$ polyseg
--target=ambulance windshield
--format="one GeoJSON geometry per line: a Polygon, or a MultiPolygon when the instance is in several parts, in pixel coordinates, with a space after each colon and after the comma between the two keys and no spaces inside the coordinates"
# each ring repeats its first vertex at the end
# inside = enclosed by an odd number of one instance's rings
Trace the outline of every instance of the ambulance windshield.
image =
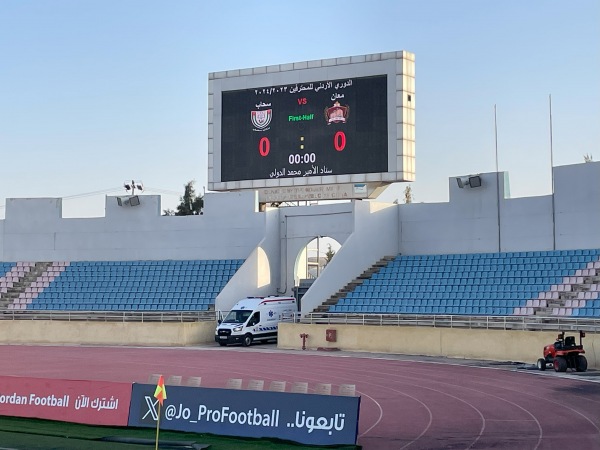
{"type": "Polygon", "coordinates": [[[253,310],[231,310],[225,318],[222,323],[228,323],[241,324],[245,323],[250,316],[253,310]]]}

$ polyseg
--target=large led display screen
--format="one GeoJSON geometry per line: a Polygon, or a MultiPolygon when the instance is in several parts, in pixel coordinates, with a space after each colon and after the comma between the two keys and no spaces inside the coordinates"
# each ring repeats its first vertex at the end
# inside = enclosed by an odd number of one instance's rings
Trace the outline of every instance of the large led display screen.
{"type": "Polygon", "coordinates": [[[388,86],[387,75],[326,80],[221,92],[221,181],[258,180],[350,174],[380,173],[388,171],[388,86]]]}
{"type": "Polygon", "coordinates": [[[208,190],[218,191],[255,190],[260,203],[302,200],[324,199],[371,198],[379,192],[379,188],[391,183],[415,180],[415,55],[406,51],[396,51],[238,69],[208,73],[208,190]]]}

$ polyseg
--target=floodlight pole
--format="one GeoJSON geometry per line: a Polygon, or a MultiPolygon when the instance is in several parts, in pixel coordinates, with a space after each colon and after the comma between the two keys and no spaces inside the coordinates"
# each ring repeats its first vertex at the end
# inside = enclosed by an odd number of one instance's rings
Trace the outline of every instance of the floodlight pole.
{"type": "Polygon", "coordinates": [[[495,161],[496,181],[497,197],[496,195],[497,205],[497,213],[498,235],[498,252],[501,252],[501,226],[500,203],[499,177],[498,154],[498,147],[497,126],[497,122],[496,105],[494,105],[494,124],[495,146],[495,161]]]}
{"type": "Polygon", "coordinates": [[[320,236],[318,236],[317,239],[317,278],[319,277],[320,273],[320,236]]]}
{"type": "Polygon", "coordinates": [[[137,183],[133,178],[130,185],[128,181],[124,181],[124,187],[128,192],[131,188],[131,195],[135,195],[135,190],[137,185],[138,190],[143,191],[143,185],[141,181],[137,181],[137,183]]]}
{"type": "Polygon", "coordinates": [[[555,186],[553,166],[553,141],[552,118],[552,109],[551,94],[549,94],[549,121],[550,143],[550,153],[551,175],[551,182],[552,214],[553,236],[553,250],[556,250],[556,223],[555,200],[555,186]]]}

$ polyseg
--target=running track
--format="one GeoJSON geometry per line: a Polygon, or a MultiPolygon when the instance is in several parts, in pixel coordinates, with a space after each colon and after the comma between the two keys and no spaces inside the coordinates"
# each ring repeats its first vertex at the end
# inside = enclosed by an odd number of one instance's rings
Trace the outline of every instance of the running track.
{"type": "Polygon", "coordinates": [[[516,370],[512,367],[462,361],[454,365],[450,359],[440,362],[432,359],[403,357],[398,355],[370,355],[341,352],[327,353],[312,351],[282,351],[271,345],[259,345],[248,348],[232,347],[154,348],[54,346],[13,346],[0,346],[0,375],[130,382],[146,382],[150,373],[161,373],[165,375],[202,376],[202,387],[224,387],[228,378],[257,379],[264,379],[266,387],[271,380],[308,381],[310,387],[316,383],[332,383],[335,394],[337,385],[346,383],[355,384],[357,392],[362,396],[358,443],[368,450],[417,449],[600,449],[600,383],[581,380],[575,376],[529,370],[516,370]]]}

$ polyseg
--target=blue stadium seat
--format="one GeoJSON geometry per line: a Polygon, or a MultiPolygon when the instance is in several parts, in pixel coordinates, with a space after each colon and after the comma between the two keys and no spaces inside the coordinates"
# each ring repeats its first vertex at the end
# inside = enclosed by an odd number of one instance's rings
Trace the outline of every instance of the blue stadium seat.
{"type": "MultiPolygon", "coordinates": [[[[90,261],[72,262],[29,306],[35,309],[119,310],[142,310],[163,309],[156,299],[161,298],[171,300],[180,299],[190,299],[190,292],[205,292],[211,294],[204,300],[213,304],[216,296],[229,281],[239,267],[243,264],[244,260],[230,260],[231,270],[225,270],[227,264],[225,260],[193,261],[90,261]],[[200,276],[191,272],[192,267],[196,270],[202,267],[210,267],[213,273],[200,276]]],[[[183,309],[186,302],[177,303],[171,302],[170,310],[183,309]]],[[[0,271],[11,268],[15,263],[0,263],[0,271]]]]}
{"type": "MultiPolygon", "coordinates": [[[[394,298],[405,299],[399,313],[502,315],[511,315],[516,307],[525,307],[529,299],[538,299],[540,293],[549,292],[553,285],[561,284],[564,277],[573,276],[576,270],[585,268],[590,261],[597,261],[600,254],[600,249],[583,249],[579,250],[536,251],[435,255],[398,255],[375,276],[345,296],[350,312],[360,312],[356,302],[368,297],[384,300],[394,298]]],[[[583,308],[575,314],[599,314],[600,300],[597,308],[583,308]]],[[[388,312],[397,313],[398,308],[389,308],[388,312]]]]}

